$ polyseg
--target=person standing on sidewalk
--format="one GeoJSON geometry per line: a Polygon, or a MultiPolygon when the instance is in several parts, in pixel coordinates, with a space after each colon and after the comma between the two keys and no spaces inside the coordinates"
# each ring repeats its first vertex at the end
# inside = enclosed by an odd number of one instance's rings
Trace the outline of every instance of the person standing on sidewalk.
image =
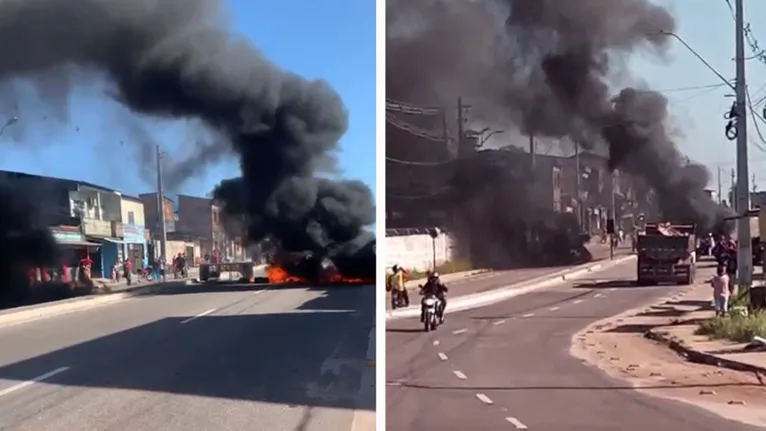
{"type": "Polygon", "coordinates": [[[713,288],[715,302],[716,316],[725,316],[728,312],[730,295],[729,280],[729,275],[727,274],[724,266],[720,265],[717,267],[716,274],[710,281],[713,288]]]}

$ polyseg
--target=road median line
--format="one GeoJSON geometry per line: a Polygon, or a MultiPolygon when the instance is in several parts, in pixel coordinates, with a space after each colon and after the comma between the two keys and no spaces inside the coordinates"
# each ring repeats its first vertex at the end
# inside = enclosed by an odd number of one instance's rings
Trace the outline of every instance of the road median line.
{"type": "MultiPolygon", "coordinates": [[[[449,312],[462,311],[490,305],[537,290],[556,285],[589,273],[601,271],[634,259],[636,255],[628,255],[606,262],[591,263],[541,276],[533,279],[519,282],[483,292],[449,298],[449,312]]],[[[388,321],[415,317],[420,315],[420,305],[412,305],[406,308],[387,311],[386,320],[388,321]]]]}

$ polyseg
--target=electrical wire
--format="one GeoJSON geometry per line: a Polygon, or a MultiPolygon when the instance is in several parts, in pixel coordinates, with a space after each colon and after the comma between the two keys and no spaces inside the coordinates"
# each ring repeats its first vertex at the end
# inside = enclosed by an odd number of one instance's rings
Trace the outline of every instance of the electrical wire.
{"type": "Polygon", "coordinates": [[[404,165],[417,166],[443,166],[454,163],[458,159],[452,159],[447,161],[437,162],[423,162],[409,161],[386,156],[386,161],[404,165]]]}
{"type": "Polygon", "coordinates": [[[386,122],[390,124],[415,136],[417,136],[427,140],[438,142],[445,142],[448,140],[443,136],[439,136],[432,133],[424,129],[414,126],[389,115],[386,115],[386,122]]]}

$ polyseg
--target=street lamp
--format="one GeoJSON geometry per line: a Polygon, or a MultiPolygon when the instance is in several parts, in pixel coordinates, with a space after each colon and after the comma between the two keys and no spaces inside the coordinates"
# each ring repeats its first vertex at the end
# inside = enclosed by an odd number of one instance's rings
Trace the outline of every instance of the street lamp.
{"type": "Polygon", "coordinates": [[[504,130],[492,130],[489,128],[485,128],[479,131],[470,131],[467,133],[467,137],[478,138],[479,142],[476,146],[477,149],[481,148],[487,140],[491,137],[495,135],[504,133],[504,130]]]}
{"type": "Polygon", "coordinates": [[[18,122],[18,117],[14,116],[10,118],[9,118],[4,125],[0,129],[0,135],[1,137],[6,128],[18,122]]]}

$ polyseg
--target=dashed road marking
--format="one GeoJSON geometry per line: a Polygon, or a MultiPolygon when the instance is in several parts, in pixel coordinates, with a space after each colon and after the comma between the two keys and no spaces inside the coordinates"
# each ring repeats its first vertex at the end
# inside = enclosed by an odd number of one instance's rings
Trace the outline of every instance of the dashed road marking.
{"type": "Polygon", "coordinates": [[[524,318],[533,317],[534,315],[534,313],[528,313],[521,316],[524,318]]]}
{"type": "Polygon", "coordinates": [[[216,309],[210,309],[208,310],[203,312],[195,316],[185,319],[179,323],[184,324],[213,313],[218,310],[216,309]]]}
{"type": "Polygon", "coordinates": [[[438,340],[434,340],[433,343],[434,346],[438,346],[440,343],[440,341],[438,340]]]}
{"type": "Polygon", "coordinates": [[[597,298],[602,297],[602,294],[600,293],[598,293],[594,295],[594,298],[597,298]]]}
{"type": "Polygon", "coordinates": [[[440,360],[445,361],[449,360],[448,359],[447,355],[441,352],[437,353],[437,357],[438,356],[440,360]]]}
{"type": "Polygon", "coordinates": [[[465,374],[458,370],[453,370],[453,373],[458,379],[465,380],[467,379],[467,376],[465,374]]]}
{"type": "Polygon", "coordinates": [[[512,425],[517,429],[521,429],[525,430],[529,428],[523,423],[521,421],[514,417],[505,417],[506,421],[510,423],[512,425]]]}
{"type": "Polygon", "coordinates": [[[561,308],[557,306],[555,307],[551,307],[550,306],[549,311],[556,311],[560,309],[561,308]]]}
{"type": "Polygon", "coordinates": [[[572,302],[575,304],[579,304],[583,302],[583,300],[579,299],[572,302]]]}
{"type": "Polygon", "coordinates": [[[452,334],[459,335],[457,334],[461,334],[467,332],[467,329],[460,329],[452,331],[452,334]]]}
{"type": "Polygon", "coordinates": [[[500,325],[506,322],[505,320],[498,320],[493,323],[493,325],[498,326],[496,325],[500,325]]]}
{"type": "Polygon", "coordinates": [[[488,405],[492,405],[493,403],[493,401],[486,395],[482,393],[477,393],[476,396],[480,401],[488,405]]]}
{"type": "Polygon", "coordinates": [[[61,367],[46,373],[22,382],[4,389],[0,391],[0,397],[8,395],[12,393],[30,386],[44,381],[56,375],[66,371],[71,368],[66,366],[65,367],[61,367]]]}
{"type": "Polygon", "coordinates": [[[609,292],[613,292],[616,291],[616,288],[612,288],[608,289],[609,292]]]}

